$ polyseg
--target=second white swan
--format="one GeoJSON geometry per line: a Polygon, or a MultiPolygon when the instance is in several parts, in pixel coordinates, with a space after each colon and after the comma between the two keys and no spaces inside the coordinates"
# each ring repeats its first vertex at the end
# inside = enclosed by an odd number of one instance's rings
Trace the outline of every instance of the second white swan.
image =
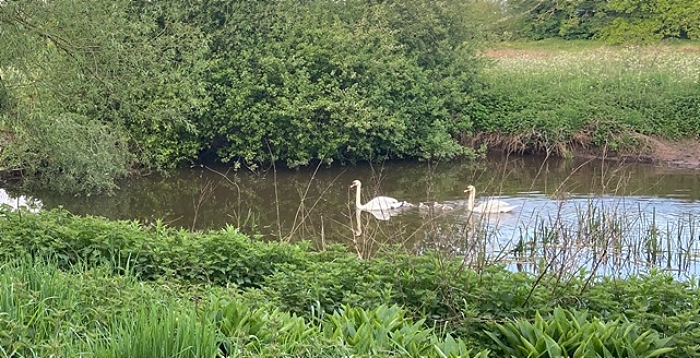
{"type": "Polygon", "coordinates": [[[475,194],[476,190],[473,185],[469,185],[465,191],[463,192],[468,193],[467,209],[473,212],[480,213],[506,213],[511,211],[517,207],[506,202],[498,200],[489,200],[475,207],[474,206],[475,194]]]}

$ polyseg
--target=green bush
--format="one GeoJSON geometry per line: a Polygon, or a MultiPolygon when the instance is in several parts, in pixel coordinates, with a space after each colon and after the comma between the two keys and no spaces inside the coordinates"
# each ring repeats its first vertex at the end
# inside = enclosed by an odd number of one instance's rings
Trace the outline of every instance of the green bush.
{"type": "MultiPolygon", "coordinates": [[[[101,218],[74,216],[62,210],[51,210],[35,215],[19,212],[4,211],[0,219],[0,258],[7,260],[19,257],[52,258],[63,268],[82,262],[89,265],[108,264],[117,272],[131,272],[144,280],[163,282],[167,280],[191,284],[202,283],[224,286],[231,285],[247,289],[260,287],[264,296],[274,300],[286,311],[307,315],[314,311],[331,313],[344,304],[367,308],[389,301],[405,307],[418,316],[427,315],[430,321],[448,322],[457,326],[465,320],[463,309],[489,313],[494,317],[507,317],[514,312],[533,313],[553,297],[547,290],[531,290],[532,279],[520,274],[508,274],[498,267],[479,275],[464,268],[459,261],[443,260],[437,255],[413,256],[392,251],[369,261],[358,261],[355,255],[343,250],[311,252],[308,246],[251,240],[231,228],[218,231],[192,233],[163,227],[144,227],[135,222],[106,220],[101,218]]],[[[474,317],[469,313],[466,322],[474,317]]]]}
{"type": "Polygon", "coordinates": [[[366,160],[379,156],[428,158],[449,157],[471,153],[454,139],[458,134],[471,130],[472,108],[480,106],[472,93],[479,90],[477,73],[482,64],[468,43],[468,35],[459,2],[438,3],[423,1],[369,3],[355,0],[342,3],[320,2],[235,3],[227,13],[201,20],[213,24],[215,65],[208,79],[214,100],[211,110],[202,115],[203,132],[210,144],[209,149],[225,162],[233,160],[256,161],[284,160],[290,166],[304,165],[315,159],[327,161],[366,160]]]}
{"type": "MultiPolygon", "coordinates": [[[[291,356],[322,357],[352,356],[367,357],[470,357],[469,350],[461,339],[439,333],[407,318],[404,310],[395,306],[381,306],[366,310],[345,306],[333,315],[323,315],[313,319],[300,318],[274,307],[268,303],[235,298],[232,291],[203,286],[187,289],[169,285],[138,282],[132,275],[112,276],[108,267],[91,268],[84,265],[77,265],[65,271],[42,260],[13,260],[0,266],[0,357],[56,356],[107,357],[287,357],[291,356]]],[[[485,357],[488,352],[482,351],[475,357],[485,357]]]]}
{"type": "Polygon", "coordinates": [[[477,75],[484,64],[474,49],[475,16],[470,13],[471,5],[461,1],[435,2],[424,0],[373,2],[358,0],[335,2],[286,1],[282,2],[218,1],[200,3],[178,0],[166,2],[102,0],[87,5],[73,2],[6,2],[0,15],[3,45],[0,55],[2,129],[15,135],[13,156],[1,158],[3,166],[27,169],[27,174],[41,176],[44,187],[74,193],[90,193],[115,189],[115,180],[137,167],[167,169],[198,161],[218,160],[225,163],[281,161],[293,167],[319,160],[328,162],[366,160],[382,157],[436,158],[474,154],[457,141],[458,135],[471,131],[472,122],[481,107],[477,94],[483,89],[477,75]]]}
{"type": "MultiPolygon", "coordinates": [[[[262,356],[285,354],[297,357],[305,351],[313,351],[324,346],[333,346],[334,354],[365,356],[434,357],[470,357],[470,351],[462,340],[448,335],[441,337],[420,322],[414,322],[405,316],[405,311],[399,307],[381,305],[367,310],[344,305],[332,314],[325,315],[317,319],[317,324],[307,322],[303,319],[275,308],[265,307],[253,309],[243,302],[233,300],[223,305],[218,313],[218,326],[224,338],[222,345],[227,352],[244,351],[262,356]]],[[[488,352],[483,350],[475,357],[486,357],[488,352]]]]}
{"type": "Polygon", "coordinates": [[[3,166],[25,170],[28,177],[39,177],[36,183],[53,190],[75,194],[88,194],[116,189],[116,180],[129,174],[132,169],[142,166],[168,168],[195,159],[202,146],[191,118],[205,107],[208,99],[203,89],[201,72],[207,64],[203,56],[207,51],[207,38],[194,26],[190,26],[175,2],[118,1],[70,2],[4,2],[0,14],[1,38],[4,45],[0,51],[0,73],[4,90],[12,101],[12,111],[0,111],[3,133],[10,133],[3,146],[9,151],[1,158],[3,166]]]}
{"type": "Polygon", "coordinates": [[[643,277],[631,277],[625,280],[606,278],[597,283],[594,290],[586,291],[582,297],[585,307],[601,319],[610,320],[627,319],[643,327],[648,327],[668,337],[673,337],[672,341],[675,346],[678,356],[697,356],[700,351],[700,302],[696,297],[700,297],[700,289],[695,280],[685,281],[678,281],[666,275],[656,272],[643,277]]]}
{"type": "Polygon", "coordinates": [[[23,119],[31,123],[24,123],[22,128],[15,133],[16,144],[11,146],[5,156],[6,163],[17,168],[22,168],[29,179],[27,183],[34,188],[49,188],[60,193],[98,193],[111,192],[118,188],[115,179],[124,178],[129,174],[129,169],[135,158],[128,150],[128,143],[123,137],[123,133],[106,124],[91,120],[85,116],[71,113],[60,114],[44,113],[37,111],[23,119]]]}

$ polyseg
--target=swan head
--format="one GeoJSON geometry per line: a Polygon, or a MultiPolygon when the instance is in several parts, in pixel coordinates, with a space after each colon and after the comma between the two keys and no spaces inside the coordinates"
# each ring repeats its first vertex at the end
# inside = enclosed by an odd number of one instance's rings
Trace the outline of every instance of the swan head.
{"type": "Polygon", "coordinates": [[[359,180],[355,180],[351,183],[350,188],[359,187],[361,186],[361,182],[359,180]]]}
{"type": "Polygon", "coordinates": [[[469,185],[464,191],[465,193],[474,192],[475,192],[475,187],[473,185],[469,185]]]}

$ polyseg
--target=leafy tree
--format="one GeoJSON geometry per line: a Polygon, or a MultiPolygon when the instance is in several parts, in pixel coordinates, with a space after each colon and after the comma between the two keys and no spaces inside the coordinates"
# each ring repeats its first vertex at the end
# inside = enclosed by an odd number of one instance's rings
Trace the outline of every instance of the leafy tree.
{"type": "Polygon", "coordinates": [[[0,39],[5,45],[0,52],[4,82],[9,94],[18,104],[12,113],[3,112],[3,124],[15,137],[10,150],[2,159],[5,165],[22,168],[30,177],[39,177],[38,183],[60,191],[77,193],[110,190],[116,187],[115,179],[127,175],[133,164],[167,166],[197,155],[199,145],[196,128],[188,119],[207,100],[196,74],[202,64],[197,59],[206,48],[206,39],[200,32],[172,15],[178,7],[169,3],[121,0],[84,2],[85,1],[8,1],[0,6],[0,39]]]}
{"type": "Polygon", "coordinates": [[[513,0],[506,3],[506,14],[515,18],[512,25],[520,35],[536,39],[556,37],[568,39],[584,39],[596,37],[615,42],[626,41],[645,41],[666,38],[697,39],[700,34],[700,3],[693,0],[567,0],[513,0]]]}
{"type": "Polygon", "coordinates": [[[605,4],[603,8],[613,20],[599,31],[598,36],[617,42],[632,40],[656,40],[666,38],[696,39],[700,34],[700,3],[692,0],[671,1],[667,0],[637,0],[633,1],[611,0],[605,4]]]}
{"type": "Polygon", "coordinates": [[[127,0],[82,2],[71,0],[56,2],[32,1],[4,1],[0,14],[1,40],[13,46],[1,49],[3,123],[13,139],[12,150],[1,159],[5,167],[16,167],[41,179],[37,182],[65,192],[88,192],[114,189],[116,180],[138,166],[167,168],[212,157],[225,162],[240,160],[251,162],[284,161],[291,166],[304,165],[313,160],[363,160],[378,157],[448,157],[470,153],[457,140],[460,134],[471,130],[474,113],[480,113],[479,94],[482,89],[477,74],[482,65],[472,45],[476,29],[468,2],[457,1],[433,2],[425,0],[387,1],[348,0],[343,2],[307,1],[260,2],[209,0],[203,2],[127,0]]]}

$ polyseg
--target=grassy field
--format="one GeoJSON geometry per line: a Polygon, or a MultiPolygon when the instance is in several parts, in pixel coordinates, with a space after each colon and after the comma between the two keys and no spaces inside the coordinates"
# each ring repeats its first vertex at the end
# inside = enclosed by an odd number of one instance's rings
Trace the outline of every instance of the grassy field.
{"type": "Polygon", "coordinates": [[[553,72],[579,78],[594,77],[599,80],[610,80],[635,74],[640,80],[653,74],[667,76],[670,81],[697,83],[700,79],[700,43],[671,42],[667,44],[636,46],[611,46],[595,41],[549,41],[504,43],[484,51],[485,56],[497,60],[496,65],[491,68],[491,72],[508,72],[509,76],[518,73],[522,76],[529,75],[542,75],[553,72]]]}
{"type": "Polygon", "coordinates": [[[604,41],[596,40],[566,40],[550,38],[536,41],[523,40],[515,41],[505,41],[489,43],[486,47],[492,49],[512,49],[556,52],[594,49],[603,47],[612,48],[639,47],[645,47],[649,48],[656,47],[663,47],[678,48],[691,47],[700,49],[700,41],[680,40],[667,40],[658,43],[641,45],[635,44],[611,44],[604,41]]]}
{"type": "Polygon", "coordinates": [[[483,51],[483,55],[494,60],[484,75],[489,88],[489,117],[478,126],[485,132],[505,135],[503,143],[515,150],[553,151],[565,156],[577,148],[590,148],[603,149],[609,152],[638,152],[649,148],[648,136],[676,140],[682,138],[700,138],[700,44],[675,42],[642,46],[610,46],[594,41],[541,41],[543,42],[502,43],[483,51]]]}

